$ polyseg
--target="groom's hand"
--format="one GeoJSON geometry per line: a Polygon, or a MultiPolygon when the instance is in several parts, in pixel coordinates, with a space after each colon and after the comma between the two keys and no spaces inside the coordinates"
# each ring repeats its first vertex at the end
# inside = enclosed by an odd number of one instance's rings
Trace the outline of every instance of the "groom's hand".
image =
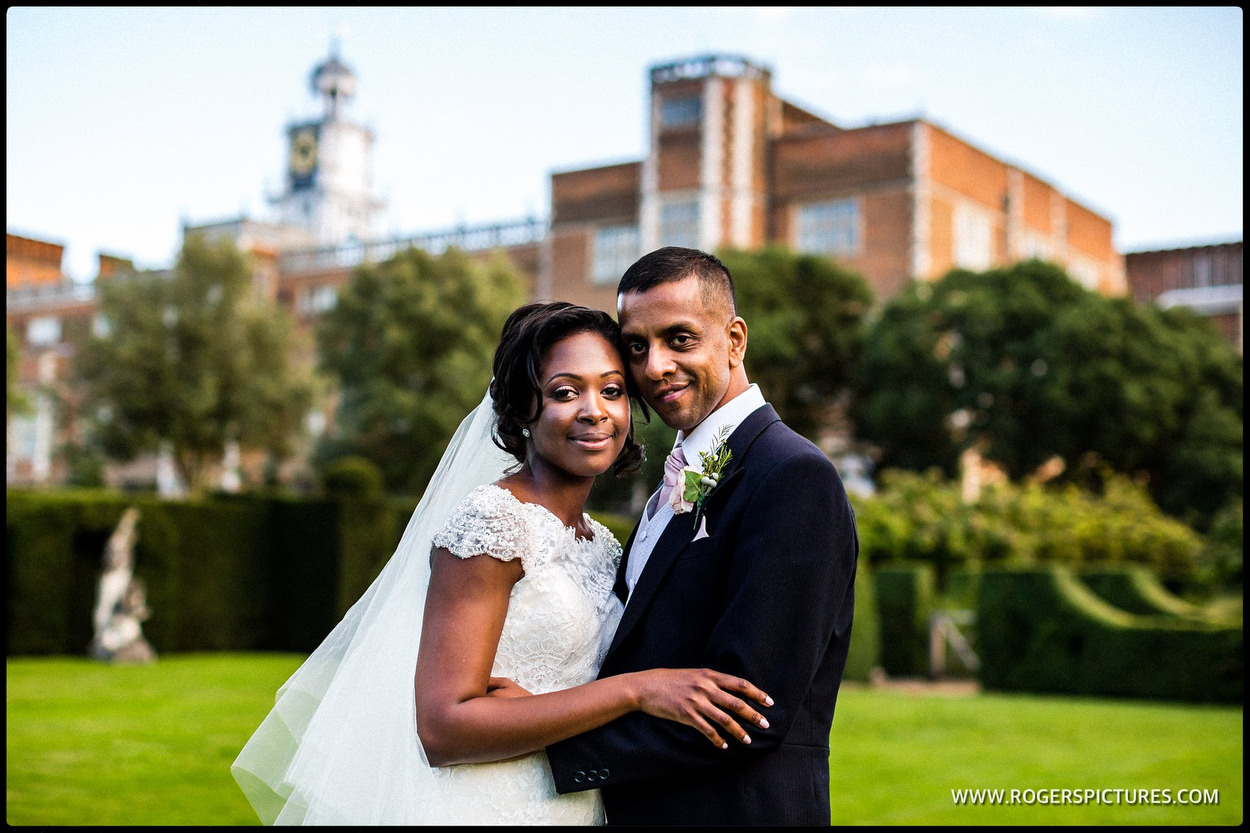
{"type": "Polygon", "coordinates": [[[501,697],[519,697],[532,696],[532,693],[507,677],[489,677],[486,696],[501,697]]]}

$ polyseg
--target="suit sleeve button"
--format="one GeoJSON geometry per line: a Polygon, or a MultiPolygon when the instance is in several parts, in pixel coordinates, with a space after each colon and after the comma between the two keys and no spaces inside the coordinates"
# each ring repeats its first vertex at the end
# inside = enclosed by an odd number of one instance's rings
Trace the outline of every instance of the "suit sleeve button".
{"type": "Polygon", "coordinates": [[[573,781],[578,784],[583,783],[586,779],[586,774],[582,771],[576,771],[573,777],[573,781]]]}

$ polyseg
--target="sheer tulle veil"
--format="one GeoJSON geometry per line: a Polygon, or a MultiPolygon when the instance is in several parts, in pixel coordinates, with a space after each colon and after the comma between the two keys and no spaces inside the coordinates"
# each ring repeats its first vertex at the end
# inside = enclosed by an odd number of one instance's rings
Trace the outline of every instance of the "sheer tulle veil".
{"type": "Polygon", "coordinates": [[[369,588],[322,643],[278,691],[275,705],[232,765],[232,773],[264,824],[426,824],[444,822],[443,813],[454,809],[441,806],[435,795],[438,783],[425,760],[416,733],[414,677],[430,568],[431,538],[464,496],[479,486],[500,479],[517,461],[492,443],[495,414],[489,394],[460,424],[413,514],[393,556],[369,588]]]}

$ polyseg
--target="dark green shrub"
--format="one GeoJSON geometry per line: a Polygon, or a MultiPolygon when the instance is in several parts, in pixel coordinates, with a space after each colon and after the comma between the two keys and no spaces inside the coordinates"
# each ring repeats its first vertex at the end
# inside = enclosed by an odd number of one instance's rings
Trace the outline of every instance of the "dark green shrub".
{"type": "Polygon", "coordinates": [[[382,472],[378,465],[370,459],[360,456],[343,456],[327,464],[322,475],[323,489],[332,496],[372,499],[381,497],[384,491],[384,480],[382,472]]]}
{"type": "Polygon", "coordinates": [[[945,589],[949,574],[967,565],[1020,565],[1052,563],[1072,566],[1134,564],[1148,567],[1167,580],[1181,585],[1195,578],[1197,561],[1205,542],[1196,532],[1159,511],[1141,486],[1124,477],[1108,476],[1099,495],[1071,485],[1001,484],[986,487],[974,503],[963,502],[957,482],[944,480],[936,470],[923,475],[898,470],[882,473],[880,491],[873,497],[854,499],[863,555],[875,564],[902,561],[922,561],[933,565],[938,589],[945,589]]]}
{"type": "Polygon", "coordinates": [[[983,572],[978,610],[978,634],[982,684],[989,689],[1166,699],[1199,702],[1240,702],[1243,694],[1243,628],[1169,616],[1139,616],[1114,608],[1083,585],[1068,568],[1051,566],[1013,570],[1001,567],[983,572]]]}
{"type": "Polygon", "coordinates": [[[1170,593],[1153,574],[1140,567],[1085,568],[1078,575],[1082,582],[1099,597],[1115,608],[1137,615],[1164,615],[1188,618],[1203,618],[1201,609],[1170,593]]]}
{"type": "Polygon", "coordinates": [[[1243,502],[1239,500],[1229,505],[1215,516],[1207,536],[1206,544],[1198,558],[1199,581],[1205,587],[1217,590],[1242,590],[1244,578],[1243,502]]]}
{"type": "Polygon", "coordinates": [[[880,625],[880,661],[885,672],[892,676],[926,676],[929,672],[929,617],[934,605],[934,588],[933,567],[923,563],[889,563],[874,570],[874,586],[880,625]]]}
{"type": "Polygon", "coordinates": [[[858,563],[855,581],[855,607],[853,613],[852,631],[846,666],[844,670],[844,679],[865,682],[870,680],[874,671],[880,664],[880,623],[875,599],[874,576],[870,566],[861,556],[858,563]]]}
{"type": "Polygon", "coordinates": [[[165,501],[102,491],[31,492],[10,490],[6,497],[6,654],[84,654],[93,634],[91,620],[105,545],[126,507],[135,506],[141,511],[135,554],[135,576],[145,583],[151,615],[142,630],[157,652],[212,650],[311,651],[367,586],[394,549],[412,506],[356,500],[308,500],[276,496],[226,495],[195,501],[165,501]]]}
{"type": "Polygon", "coordinates": [[[396,549],[414,507],[406,501],[392,500],[383,497],[372,499],[351,499],[339,501],[339,528],[338,532],[339,566],[336,583],[338,590],[334,601],[337,621],[360,597],[381,571],[396,549]]]}
{"type": "Polygon", "coordinates": [[[330,500],[275,498],[267,500],[270,520],[267,580],[270,605],[266,649],[311,652],[338,622],[337,595],[340,584],[339,572],[342,561],[340,503],[330,500]]]}

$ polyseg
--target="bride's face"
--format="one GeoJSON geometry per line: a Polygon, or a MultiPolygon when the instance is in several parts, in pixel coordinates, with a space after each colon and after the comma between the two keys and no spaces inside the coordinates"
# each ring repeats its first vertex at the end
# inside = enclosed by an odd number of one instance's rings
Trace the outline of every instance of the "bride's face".
{"type": "Polygon", "coordinates": [[[529,458],[531,466],[544,464],[577,476],[595,476],[609,470],[623,448],[630,426],[630,408],[626,388],[624,365],[616,349],[598,333],[582,332],[565,338],[550,348],[541,363],[539,372],[541,413],[529,427],[531,432],[529,458]]]}

